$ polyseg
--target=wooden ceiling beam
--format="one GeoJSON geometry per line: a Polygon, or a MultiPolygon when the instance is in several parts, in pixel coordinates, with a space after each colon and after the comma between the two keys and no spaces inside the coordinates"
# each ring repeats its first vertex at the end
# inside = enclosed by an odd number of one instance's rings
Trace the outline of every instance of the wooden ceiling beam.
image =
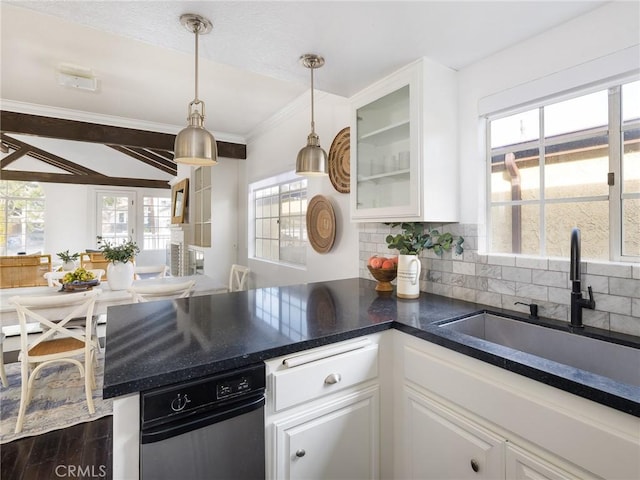
{"type": "Polygon", "coordinates": [[[50,165],[76,175],[103,175],[98,172],[82,166],[63,158],[11,137],[3,133],[0,136],[3,142],[14,148],[18,147],[20,152],[50,165]]]}
{"type": "Polygon", "coordinates": [[[173,176],[177,176],[177,167],[175,163],[169,160],[167,160],[153,153],[149,152],[144,149],[133,147],[126,147],[118,145],[106,145],[109,147],[132,158],[158,169],[173,176]]]}
{"type": "MultiPolygon", "coordinates": [[[[0,127],[2,132],[33,135],[58,139],[146,148],[173,151],[175,139],[175,135],[163,133],[63,119],[13,112],[2,110],[0,114],[0,127]]],[[[246,145],[227,142],[217,141],[218,155],[222,157],[236,159],[246,159],[246,145]]]]}
{"type": "Polygon", "coordinates": [[[2,180],[27,181],[31,182],[35,181],[53,183],[80,184],[115,186],[169,189],[168,181],[162,180],[139,179],[133,178],[110,177],[102,175],[80,175],[22,171],[2,170],[2,180]]]}

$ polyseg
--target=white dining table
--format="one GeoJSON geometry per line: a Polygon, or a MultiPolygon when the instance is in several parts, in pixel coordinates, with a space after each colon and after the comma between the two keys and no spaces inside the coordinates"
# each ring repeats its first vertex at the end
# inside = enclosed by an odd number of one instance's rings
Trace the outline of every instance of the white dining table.
{"type": "MultiPolygon", "coordinates": [[[[7,336],[19,335],[19,322],[15,308],[9,302],[9,298],[22,295],[37,296],[54,295],[58,293],[63,295],[59,287],[52,287],[42,286],[40,287],[24,287],[0,289],[0,323],[2,327],[2,332],[7,336]]],[[[205,275],[195,275],[191,276],[134,280],[133,285],[158,285],[184,282],[188,280],[195,280],[195,285],[192,294],[194,296],[222,293],[227,292],[227,286],[216,281],[205,275]]],[[[95,314],[104,317],[109,306],[132,303],[131,294],[125,290],[114,291],[109,288],[108,282],[104,281],[94,288],[101,290],[101,294],[97,297],[95,308],[95,314]]],[[[28,323],[28,332],[36,332],[40,331],[39,323],[28,323]]],[[[50,312],[52,317],[63,314],[64,308],[59,311],[54,310],[50,312]]]]}

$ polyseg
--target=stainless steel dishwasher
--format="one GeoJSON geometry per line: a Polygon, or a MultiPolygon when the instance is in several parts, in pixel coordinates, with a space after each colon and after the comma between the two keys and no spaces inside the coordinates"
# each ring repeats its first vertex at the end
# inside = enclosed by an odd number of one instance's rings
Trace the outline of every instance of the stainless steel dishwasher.
{"type": "Polygon", "coordinates": [[[264,417],[265,367],[263,363],[205,378],[141,393],[141,439],[140,462],[141,478],[150,480],[167,479],[221,479],[256,480],[265,478],[265,422],[264,417]]]}

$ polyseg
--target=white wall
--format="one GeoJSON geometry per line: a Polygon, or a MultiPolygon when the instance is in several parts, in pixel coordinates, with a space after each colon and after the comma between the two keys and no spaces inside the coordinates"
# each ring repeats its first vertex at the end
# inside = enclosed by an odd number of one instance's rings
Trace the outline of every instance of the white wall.
{"type": "Polygon", "coordinates": [[[461,223],[485,224],[485,182],[486,174],[484,121],[479,118],[481,105],[491,103],[497,107],[508,99],[512,105],[530,102],[552,93],[557,93],[586,86],[593,82],[621,75],[640,68],[640,57],[636,51],[640,41],[640,14],[638,2],[613,2],[593,11],[463,69],[459,73],[459,144],[461,183],[461,223]]]}
{"type": "MultiPolygon", "coordinates": [[[[240,237],[239,262],[248,265],[252,270],[250,287],[257,287],[303,283],[358,276],[358,244],[357,227],[349,222],[349,195],[338,193],[333,187],[328,177],[310,177],[308,181],[308,200],[317,195],[323,195],[331,201],[336,215],[337,231],[335,243],[331,251],[325,254],[317,254],[309,244],[307,250],[307,263],[305,268],[293,268],[253,259],[247,259],[248,246],[247,235],[248,210],[247,206],[248,184],[272,176],[294,170],[298,151],[306,145],[306,138],[310,131],[310,99],[309,91],[250,137],[247,144],[246,170],[240,174],[240,207],[243,214],[240,237]]],[[[327,153],[336,134],[343,128],[349,125],[349,104],[347,99],[325,93],[315,92],[315,122],[321,145],[327,153]]]]}

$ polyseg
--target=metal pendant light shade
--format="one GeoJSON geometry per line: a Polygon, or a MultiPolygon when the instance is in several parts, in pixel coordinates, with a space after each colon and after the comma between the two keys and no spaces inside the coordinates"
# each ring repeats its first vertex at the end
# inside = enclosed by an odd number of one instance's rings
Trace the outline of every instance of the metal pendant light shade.
{"type": "Polygon", "coordinates": [[[301,57],[302,64],[311,70],[311,132],[307,138],[307,145],[299,151],[296,163],[296,174],[307,176],[326,175],[328,171],[327,153],[320,147],[319,136],[315,133],[314,110],[314,81],[313,70],[324,65],[324,58],[313,54],[306,54],[301,57]]]}
{"type": "Polygon", "coordinates": [[[204,128],[205,104],[198,97],[198,41],[199,35],[209,33],[212,29],[212,23],[206,18],[193,14],[185,14],[180,17],[180,22],[190,31],[195,34],[195,99],[189,104],[188,115],[189,125],[178,133],[175,140],[174,151],[174,159],[176,163],[201,166],[208,166],[217,164],[217,147],[215,137],[204,128]]]}

